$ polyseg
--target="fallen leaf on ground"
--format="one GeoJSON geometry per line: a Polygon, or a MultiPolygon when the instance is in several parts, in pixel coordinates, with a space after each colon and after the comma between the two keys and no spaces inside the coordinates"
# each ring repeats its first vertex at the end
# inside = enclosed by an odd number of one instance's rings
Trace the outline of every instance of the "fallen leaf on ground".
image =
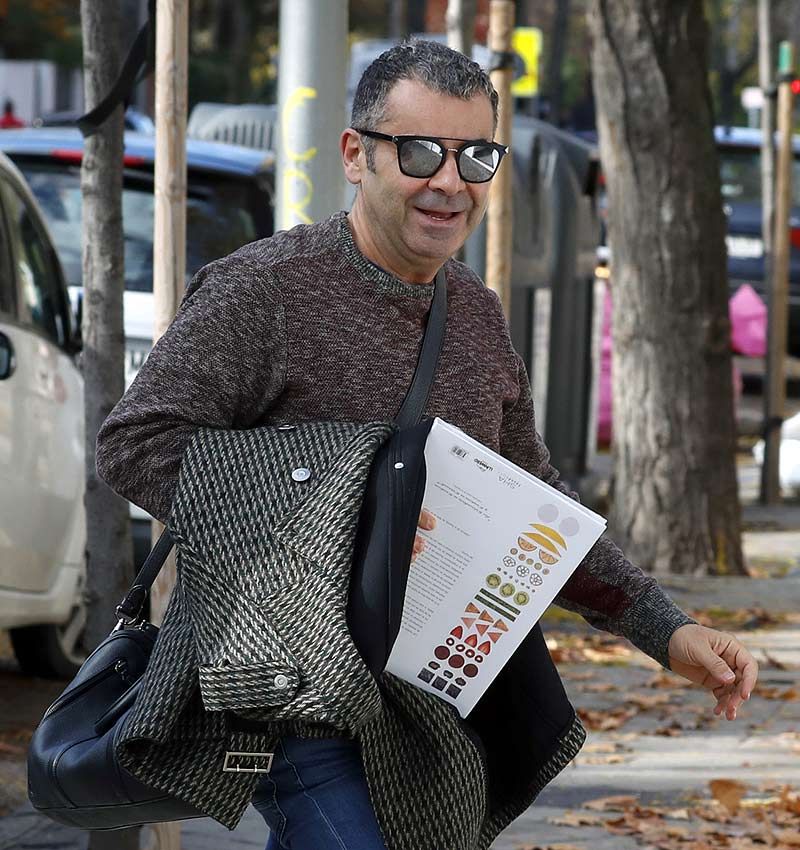
{"type": "Polygon", "coordinates": [[[741,800],[747,791],[747,786],[739,781],[726,779],[719,779],[717,780],[711,780],[709,784],[712,796],[726,807],[731,814],[735,814],[739,808],[741,800]]]}
{"type": "Polygon", "coordinates": [[[552,818],[547,818],[547,821],[555,825],[564,826],[601,826],[605,825],[605,820],[602,816],[583,813],[571,810],[567,810],[561,816],[552,818]]]}
{"type": "Polygon", "coordinates": [[[627,807],[638,804],[638,797],[630,795],[616,795],[587,801],[582,804],[583,808],[586,808],[599,811],[623,811],[627,807]]]}

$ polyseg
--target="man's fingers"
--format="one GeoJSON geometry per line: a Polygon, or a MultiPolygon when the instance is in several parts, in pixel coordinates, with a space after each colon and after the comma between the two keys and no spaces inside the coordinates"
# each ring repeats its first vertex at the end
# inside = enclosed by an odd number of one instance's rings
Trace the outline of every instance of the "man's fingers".
{"type": "Polygon", "coordinates": [[[425,530],[433,530],[436,525],[436,517],[430,512],[423,508],[419,517],[418,526],[425,530]]]}

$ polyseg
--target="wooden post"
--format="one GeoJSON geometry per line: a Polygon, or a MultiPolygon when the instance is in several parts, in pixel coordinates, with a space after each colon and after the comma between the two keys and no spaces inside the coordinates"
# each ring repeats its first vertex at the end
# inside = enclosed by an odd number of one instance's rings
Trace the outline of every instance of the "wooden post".
{"type": "MultiPolygon", "coordinates": [[[[510,311],[513,207],[512,209],[512,176],[511,153],[508,153],[491,183],[487,216],[487,239],[486,284],[498,294],[507,316],[510,311]]],[[[492,54],[491,81],[499,95],[499,121],[495,139],[503,144],[511,145],[513,102],[510,89],[513,77],[513,67],[511,56],[515,6],[512,0],[491,0],[490,9],[489,44],[492,54]]]]}
{"type": "MultiPolygon", "coordinates": [[[[156,5],[156,97],[155,116],[156,132],[153,287],[155,316],[153,342],[157,341],[174,318],[185,290],[186,220],[186,137],[188,70],[188,0],[160,0],[156,5]]],[[[155,581],[151,595],[151,620],[157,624],[161,622],[175,579],[175,562],[172,554],[155,581]]],[[[180,823],[166,823],[152,825],[152,841],[148,850],[180,850],[180,823]]],[[[152,533],[154,543],[163,530],[163,524],[154,521],[152,533]]]]}
{"type": "MultiPolygon", "coordinates": [[[[775,174],[775,104],[772,26],[772,0],[759,0],[758,9],[759,71],[759,85],[762,91],[763,102],[761,112],[761,176],[763,267],[765,293],[768,301],[772,287],[774,252],[773,238],[774,234],[775,174]]],[[[770,418],[770,408],[767,371],[765,371],[762,392],[763,426],[770,418]]],[[[767,503],[769,486],[767,472],[768,466],[765,461],[761,469],[760,500],[767,503]]]]}
{"type": "Polygon", "coordinates": [[[791,209],[793,95],[790,83],[794,66],[794,52],[791,42],[782,42],[780,46],[777,120],[779,143],[776,177],[774,251],[769,299],[769,330],[768,334],[765,439],[765,451],[762,472],[762,500],[767,504],[778,504],[781,500],[779,470],[781,427],[785,411],[786,385],[786,364],[790,244],[789,221],[791,209]]]}

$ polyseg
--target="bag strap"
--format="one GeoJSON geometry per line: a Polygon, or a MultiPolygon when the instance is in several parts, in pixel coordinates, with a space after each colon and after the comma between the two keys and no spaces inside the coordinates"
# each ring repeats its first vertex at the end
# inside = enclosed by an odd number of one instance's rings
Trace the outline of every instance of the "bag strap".
{"type": "MultiPolygon", "coordinates": [[[[394,421],[401,428],[410,427],[420,421],[430,394],[443,342],[447,310],[447,290],[445,272],[440,268],[436,275],[433,296],[418,361],[410,388],[394,421]]],[[[116,628],[120,628],[137,620],[140,616],[150,589],[174,544],[169,530],[165,528],[136,577],[130,589],[115,611],[119,620],[116,628]]]]}
{"type": "Polygon", "coordinates": [[[435,287],[419,358],[412,383],[395,421],[399,427],[404,428],[417,424],[421,418],[429,397],[437,367],[444,336],[447,308],[447,289],[444,271],[440,267],[435,279],[435,287]]]}

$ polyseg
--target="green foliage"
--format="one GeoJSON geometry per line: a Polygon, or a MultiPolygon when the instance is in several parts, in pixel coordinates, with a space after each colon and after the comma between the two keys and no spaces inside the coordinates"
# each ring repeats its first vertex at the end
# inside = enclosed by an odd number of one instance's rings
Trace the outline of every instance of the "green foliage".
{"type": "Polygon", "coordinates": [[[82,61],[80,11],[77,0],[8,0],[7,14],[0,22],[2,33],[2,49],[4,58],[23,60],[48,60],[67,67],[79,67],[82,61]]]}

